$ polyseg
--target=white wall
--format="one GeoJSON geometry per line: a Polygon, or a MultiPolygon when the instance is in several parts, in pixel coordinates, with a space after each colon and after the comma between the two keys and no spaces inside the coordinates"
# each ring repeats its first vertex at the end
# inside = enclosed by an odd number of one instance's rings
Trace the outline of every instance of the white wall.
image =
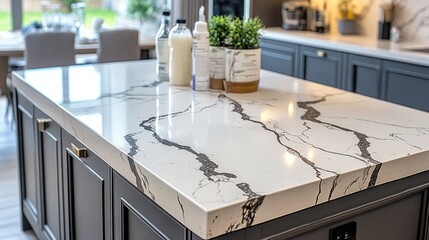
{"type": "MultiPolygon", "coordinates": [[[[403,41],[422,42],[429,42],[429,0],[394,0],[398,4],[395,13],[394,25],[400,27],[402,35],[403,41]]],[[[379,4],[386,2],[386,0],[354,0],[358,14],[367,6],[369,7],[369,11],[359,21],[360,33],[365,36],[377,38],[379,11],[379,4]]],[[[337,8],[338,0],[327,0],[329,15],[331,26],[331,33],[338,34],[337,26],[338,12],[337,8]]],[[[313,0],[312,2],[314,6],[322,7],[325,0],[313,0]]]]}

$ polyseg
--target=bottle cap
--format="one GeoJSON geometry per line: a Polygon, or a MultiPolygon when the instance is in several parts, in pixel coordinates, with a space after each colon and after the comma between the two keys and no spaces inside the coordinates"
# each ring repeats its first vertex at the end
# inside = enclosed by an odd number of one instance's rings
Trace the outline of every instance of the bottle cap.
{"type": "Polygon", "coordinates": [[[202,5],[199,10],[199,21],[205,21],[205,17],[204,13],[205,9],[203,5],[202,5]]]}
{"type": "Polygon", "coordinates": [[[176,23],[181,24],[185,24],[186,23],[186,19],[178,19],[177,18],[176,23]]]}

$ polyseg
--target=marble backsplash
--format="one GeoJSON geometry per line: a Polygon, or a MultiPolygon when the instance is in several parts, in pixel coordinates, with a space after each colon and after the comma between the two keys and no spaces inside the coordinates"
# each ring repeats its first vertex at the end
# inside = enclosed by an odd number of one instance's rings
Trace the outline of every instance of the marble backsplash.
{"type": "MultiPolygon", "coordinates": [[[[398,27],[401,31],[402,41],[413,42],[425,42],[429,43],[429,0],[395,0],[396,5],[393,25],[398,27]]],[[[378,32],[378,25],[380,4],[385,3],[387,0],[354,0],[353,2],[356,6],[356,10],[362,17],[358,20],[359,26],[359,33],[365,36],[377,38],[378,32]]],[[[337,19],[338,21],[338,9],[337,7],[339,0],[312,0],[312,5],[315,6],[322,7],[324,2],[327,1],[327,5],[331,28],[331,33],[338,34],[337,19]]]]}

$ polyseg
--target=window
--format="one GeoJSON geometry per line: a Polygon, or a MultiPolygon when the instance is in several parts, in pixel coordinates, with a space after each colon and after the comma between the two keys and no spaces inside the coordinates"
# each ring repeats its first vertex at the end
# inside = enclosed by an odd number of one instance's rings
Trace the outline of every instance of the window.
{"type": "MultiPolygon", "coordinates": [[[[21,0],[23,4],[23,27],[35,21],[43,23],[45,26],[53,21],[55,25],[58,21],[63,28],[73,24],[74,18],[72,4],[79,1],[73,0],[61,0],[57,1],[47,0],[21,0]]],[[[116,11],[112,8],[112,4],[107,3],[115,1],[115,0],[106,1],[108,0],[92,0],[90,1],[82,1],[84,4],[76,4],[75,12],[83,11],[84,26],[87,28],[92,28],[92,22],[94,18],[102,18],[106,26],[110,27],[115,26],[116,11]]]]}
{"type": "Polygon", "coordinates": [[[10,0],[0,0],[0,31],[7,31],[12,29],[11,11],[10,0]]]}
{"type": "MultiPolygon", "coordinates": [[[[131,18],[127,12],[127,8],[130,0],[44,0],[0,0],[0,30],[12,30],[11,9],[12,5],[22,7],[18,14],[22,15],[22,26],[27,26],[34,22],[45,23],[50,20],[55,21],[55,23],[60,22],[60,26],[73,26],[73,16],[71,13],[71,2],[82,2],[85,4],[84,11],[84,25],[86,29],[92,29],[94,18],[103,19],[104,27],[108,28],[117,26],[124,27],[138,28],[146,31],[143,35],[155,35],[159,25],[159,21],[146,21],[142,26],[137,19],[131,18]]],[[[160,6],[166,5],[171,6],[171,0],[152,0],[160,6]]]]}

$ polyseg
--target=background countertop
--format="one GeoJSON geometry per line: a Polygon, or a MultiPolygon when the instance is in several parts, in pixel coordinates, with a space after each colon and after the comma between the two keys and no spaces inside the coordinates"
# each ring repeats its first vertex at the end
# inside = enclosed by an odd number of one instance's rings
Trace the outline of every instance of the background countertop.
{"type": "Polygon", "coordinates": [[[263,36],[265,38],[310,46],[323,48],[350,53],[367,56],[408,63],[421,65],[425,66],[429,66],[429,52],[423,52],[404,50],[404,48],[419,47],[425,47],[429,51],[429,42],[426,47],[424,44],[401,42],[397,43],[386,40],[380,40],[370,37],[366,37],[355,35],[346,36],[340,35],[323,34],[306,31],[292,31],[283,29],[279,27],[273,27],[271,28],[267,28],[263,36]]]}

